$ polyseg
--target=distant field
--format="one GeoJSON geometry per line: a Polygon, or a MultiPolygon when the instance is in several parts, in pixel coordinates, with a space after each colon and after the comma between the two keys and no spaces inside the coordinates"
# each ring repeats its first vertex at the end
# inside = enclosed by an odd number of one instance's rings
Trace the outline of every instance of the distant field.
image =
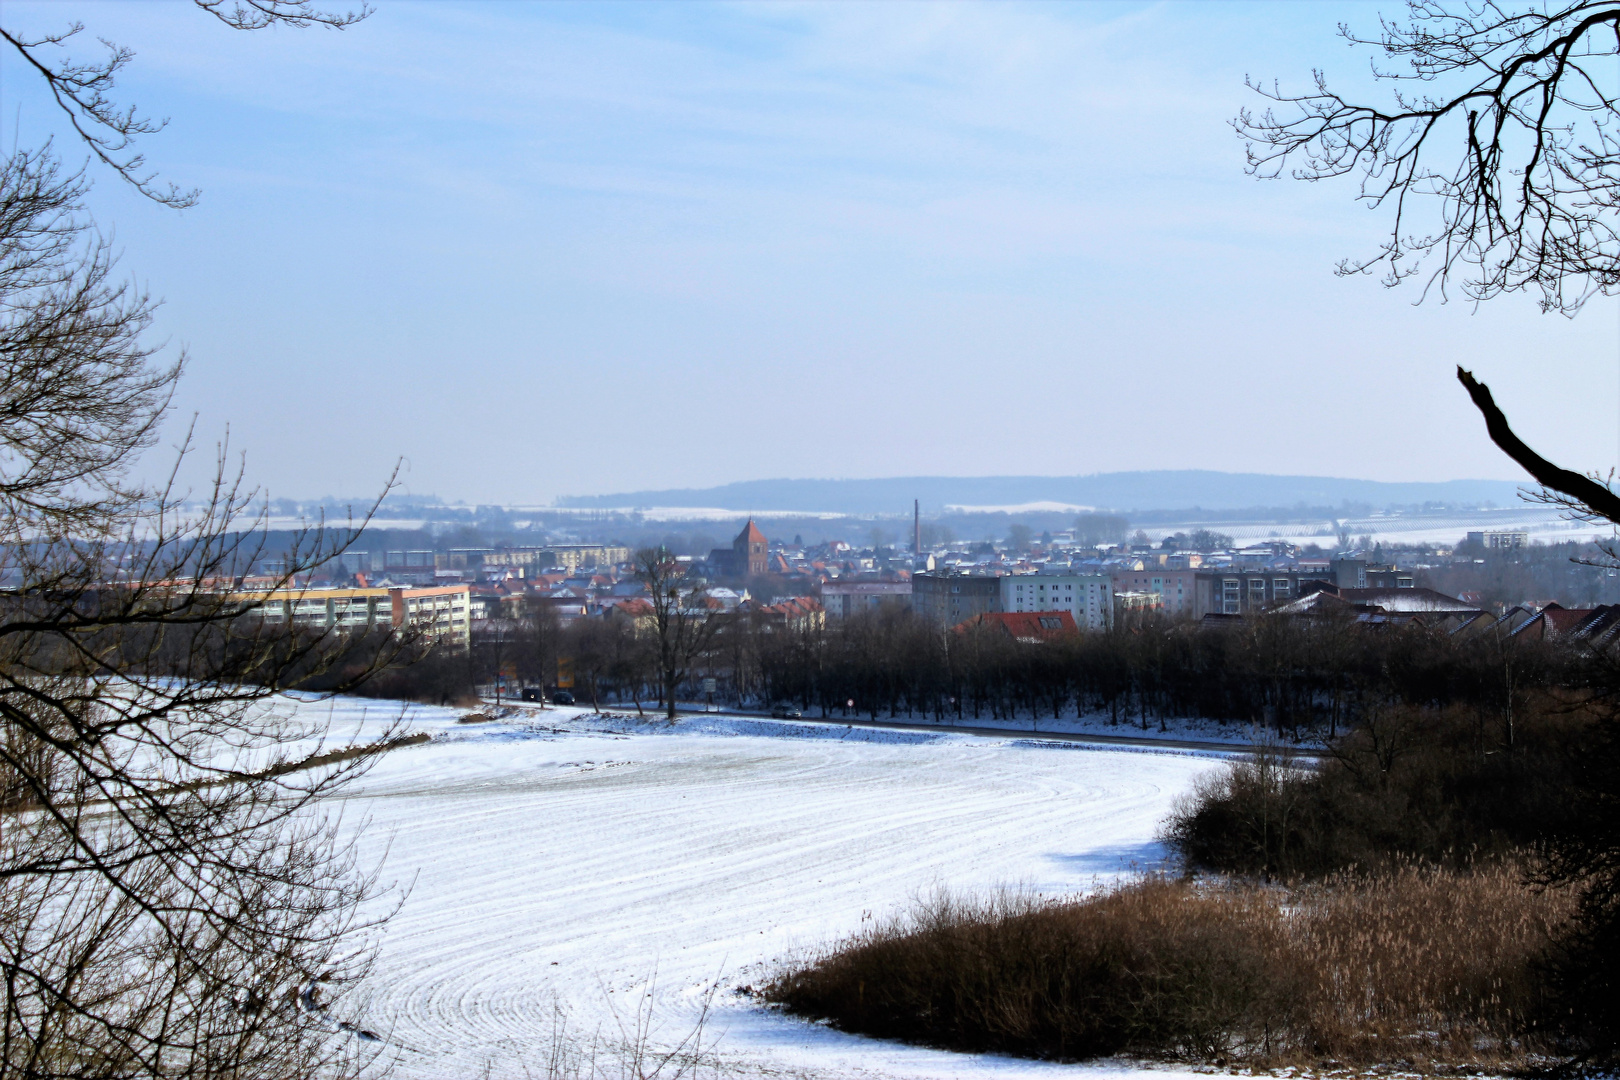
{"type": "MultiPolygon", "coordinates": [[[[685,1031],[696,1015],[701,987],[718,976],[725,989],[716,999],[720,1055],[742,1075],[955,1076],[993,1066],[999,1075],[1052,1073],[1039,1063],[982,1060],[861,1040],[763,1012],[730,989],[758,981],[775,959],[825,943],[937,886],[976,891],[1011,884],[1053,894],[1079,890],[1132,864],[1159,860],[1155,823],[1212,759],[1189,754],[1045,748],[1011,741],[821,728],[796,730],[800,738],[727,734],[724,722],[693,722],[694,732],[610,734],[576,712],[550,711],[544,721],[574,729],[558,735],[501,725],[458,726],[451,710],[412,709],[412,726],[437,733],[435,742],[387,754],[345,813],[374,819],[367,843],[378,854],[389,845],[385,876],[415,885],[388,933],[378,977],[377,1013],[402,1076],[427,1079],[537,1074],[557,1002],[586,1030],[612,1026],[613,1001],[627,1014],[652,976],[662,1037],[685,1031]]],[[[367,704],[373,722],[398,711],[386,703],[367,704]]],[[[361,704],[343,702],[336,717],[346,725],[361,704]]]]}

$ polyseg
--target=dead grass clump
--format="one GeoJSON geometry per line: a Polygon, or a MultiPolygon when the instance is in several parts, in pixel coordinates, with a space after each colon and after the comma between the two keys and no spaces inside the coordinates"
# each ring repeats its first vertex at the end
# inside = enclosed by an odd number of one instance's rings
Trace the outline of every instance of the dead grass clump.
{"type": "Polygon", "coordinates": [[[906,920],[875,928],[837,947],[810,965],[785,974],[765,990],[766,999],[801,1014],[829,1020],[846,1030],[963,1050],[1010,1053],[1070,1060],[1133,1050],[1216,1056],[1290,1009],[1298,989],[1281,981],[1270,957],[1283,947],[1284,920],[1278,907],[1253,890],[1198,891],[1186,883],[1153,876],[1076,903],[1046,903],[1004,896],[979,905],[937,895],[906,920]]]}
{"type": "Polygon", "coordinates": [[[1365,877],[1344,877],[1294,892],[1253,886],[1205,887],[1159,877],[1138,879],[1079,901],[1046,904],[1007,896],[977,905],[937,896],[905,920],[869,930],[780,977],[763,992],[766,1000],[849,1031],[955,1049],[1071,1060],[1119,1053],[1268,1064],[1293,1062],[1511,1064],[1550,1048],[1534,1022],[1543,1007],[1539,966],[1570,906],[1564,894],[1534,890],[1511,866],[1468,872],[1405,867],[1365,877]]]}
{"type": "Polygon", "coordinates": [[[1377,875],[1338,877],[1296,892],[1290,920],[1290,952],[1308,986],[1308,1026],[1300,1030],[1297,1049],[1364,1063],[1401,1060],[1509,1065],[1558,1048],[1543,1026],[1552,1011],[1545,969],[1556,939],[1574,912],[1576,899],[1569,891],[1541,889],[1527,883],[1523,865],[1501,863],[1464,871],[1445,871],[1408,864],[1377,875]]]}

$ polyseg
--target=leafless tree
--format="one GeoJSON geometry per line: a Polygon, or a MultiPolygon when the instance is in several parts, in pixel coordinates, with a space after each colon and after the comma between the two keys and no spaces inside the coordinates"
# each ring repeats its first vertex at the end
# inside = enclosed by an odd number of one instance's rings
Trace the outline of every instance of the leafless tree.
{"type": "Polygon", "coordinates": [[[1465,295],[1478,300],[1526,289],[1539,291],[1545,308],[1573,313],[1593,294],[1611,294],[1620,283],[1620,237],[1614,228],[1617,170],[1615,57],[1620,53],[1620,5],[1608,0],[1577,0],[1510,10],[1497,3],[1411,0],[1407,21],[1381,20],[1378,35],[1364,38],[1341,24],[1340,33],[1351,44],[1379,48],[1392,66],[1374,66],[1374,75],[1393,87],[1385,105],[1355,104],[1329,88],[1320,70],[1306,94],[1288,94],[1250,82],[1255,89],[1288,109],[1242,113],[1235,124],[1248,141],[1251,170],[1265,176],[1290,175],[1310,181],[1359,174],[1363,201],[1393,211],[1392,232],[1374,256],[1340,264],[1345,274],[1383,267],[1391,284],[1420,273],[1430,258],[1429,281],[1442,287],[1457,277],[1465,295]]]}
{"type": "MultiPolygon", "coordinates": [[[[1350,43],[1378,46],[1396,66],[1373,73],[1396,89],[1386,106],[1355,104],[1331,90],[1319,71],[1312,91],[1297,96],[1255,87],[1287,110],[1241,115],[1235,123],[1249,142],[1250,168],[1258,174],[1316,180],[1359,174],[1363,201],[1394,213],[1390,236],[1373,257],[1340,264],[1344,274],[1384,266],[1390,285],[1428,270],[1426,288],[1458,281],[1463,295],[1477,302],[1516,292],[1538,293],[1543,310],[1573,315],[1591,298],[1620,292],[1620,125],[1620,77],[1620,4],[1612,0],[1564,0],[1511,10],[1492,0],[1409,0],[1406,22],[1382,21],[1376,38],[1363,39],[1340,27],[1350,43]]],[[[1584,1065],[1611,1069],[1620,1056],[1620,1030],[1612,972],[1620,951],[1620,846],[1613,809],[1620,781],[1612,726],[1583,756],[1585,767],[1570,790],[1587,825],[1552,842],[1553,880],[1581,886],[1582,900],[1576,935],[1557,974],[1565,1028],[1585,1043],[1584,1065]]],[[[1457,377],[1484,418],[1490,439],[1542,486],[1539,498],[1583,519],[1620,523],[1620,499],[1610,477],[1568,470],[1545,459],[1515,434],[1487,386],[1459,365],[1457,377]]],[[[1523,682],[1517,656],[1504,657],[1502,685],[1507,749],[1516,742],[1514,701],[1523,682]]],[[[1613,700],[1617,673],[1599,662],[1582,678],[1613,700]]],[[[1608,546],[1609,565],[1620,565],[1620,550],[1608,546]]]]}
{"type": "MultiPolygon", "coordinates": [[[[1361,200],[1392,213],[1390,236],[1372,257],[1342,262],[1340,273],[1363,273],[1382,266],[1391,285],[1428,271],[1426,288],[1458,282],[1465,297],[1479,301],[1522,290],[1537,292],[1543,309],[1573,315],[1592,297],[1620,291],[1620,126],[1620,86],[1615,73],[1620,50],[1620,4],[1609,0],[1572,0],[1511,10],[1498,3],[1409,0],[1407,21],[1381,20],[1378,35],[1364,38],[1341,25],[1340,34],[1353,45],[1376,46],[1393,65],[1374,68],[1374,76],[1394,89],[1386,105],[1357,104],[1331,90],[1319,70],[1308,93],[1288,94],[1250,82],[1256,90],[1286,109],[1241,113],[1235,125],[1248,142],[1251,172],[1313,181],[1359,175],[1361,200]]],[[[1566,470],[1544,459],[1515,435],[1487,387],[1459,365],[1457,375],[1485,419],[1490,438],[1544,487],[1543,498],[1580,516],[1620,523],[1620,499],[1605,478],[1566,470]]]]}
{"type": "MultiPolygon", "coordinates": [[[[84,218],[81,178],[64,173],[49,153],[17,151],[0,168],[0,579],[0,946],[0,1074],[11,1076],[319,1075],[348,1073],[372,1043],[344,1027],[343,994],[367,969],[369,928],[361,911],[375,886],[321,803],[360,773],[368,755],[330,752],[323,725],[302,720],[274,695],[324,672],[339,655],[327,635],[292,633],[261,618],[232,586],[265,553],[263,507],[222,464],[212,488],[199,501],[132,483],[128,469],[151,439],[182,365],[155,365],[139,338],[151,315],[148,299],[114,282],[113,261],[84,218]]],[[[364,514],[345,529],[312,528],[294,541],[277,586],[299,581],[339,552],[364,523],[364,514]]],[[[362,678],[393,653],[386,647],[348,678],[362,678]]]]}
{"type": "MultiPolygon", "coordinates": [[[[276,693],[326,673],[341,655],[327,635],[268,624],[232,586],[265,552],[264,508],[222,455],[211,487],[196,499],[169,482],[154,489],[131,480],[131,466],[152,444],[185,358],[162,363],[143,341],[154,308],[149,297],[118,279],[109,244],[94,231],[84,204],[85,175],[62,168],[50,147],[13,151],[0,165],[0,883],[0,1076],[334,1076],[354,1071],[377,1037],[356,1027],[349,993],[368,966],[371,923],[363,913],[376,885],[322,803],[360,773],[374,747],[328,749],[326,728],[279,703],[276,693]]],[[[65,54],[79,24],[36,39],[0,29],[1,36],[46,83],[90,152],[145,194],[172,207],[189,205],[195,193],[160,189],[132,144],[160,127],[111,95],[131,52],[111,43],[102,61],[76,62],[65,54]]],[[[239,30],[278,24],[346,26],[366,12],[335,16],[286,0],[197,0],[204,10],[239,30]]],[[[312,526],[286,549],[279,586],[299,581],[341,551],[367,519],[364,511],[343,530],[312,526]]],[[[400,640],[326,684],[337,690],[389,660],[400,640]]]]}
{"type": "Polygon", "coordinates": [[[705,653],[724,620],[711,610],[706,587],[690,579],[683,564],[665,548],[640,549],[635,556],[636,576],[647,589],[653,610],[653,626],[661,693],[668,720],[676,719],[676,695],[696,660],[705,653]]]}

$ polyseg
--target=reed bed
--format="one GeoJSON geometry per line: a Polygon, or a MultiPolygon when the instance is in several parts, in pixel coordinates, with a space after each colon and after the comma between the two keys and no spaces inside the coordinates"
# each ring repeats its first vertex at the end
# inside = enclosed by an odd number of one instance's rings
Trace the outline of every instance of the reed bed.
{"type": "Polygon", "coordinates": [[[1407,863],[1369,874],[1346,873],[1300,888],[1200,883],[1160,876],[1139,877],[1082,899],[1054,902],[1010,894],[974,901],[936,894],[904,916],[859,934],[784,972],[762,992],[767,1002],[848,1031],[959,1050],[1072,1060],[1117,1054],[1268,1066],[1401,1063],[1418,1070],[1466,1066],[1513,1069],[1559,1051],[1549,1026],[1544,967],[1575,907],[1569,893],[1535,887],[1521,861],[1438,870],[1407,863]]]}

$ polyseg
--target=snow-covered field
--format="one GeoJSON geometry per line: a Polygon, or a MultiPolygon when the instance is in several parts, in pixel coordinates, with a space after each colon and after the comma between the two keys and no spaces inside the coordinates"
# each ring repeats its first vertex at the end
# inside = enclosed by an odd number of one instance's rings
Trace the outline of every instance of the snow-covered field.
{"type": "MultiPolygon", "coordinates": [[[[990,1070],[1005,1076],[1116,1072],[1126,1066],[1066,1066],[946,1054],[847,1036],[760,1009],[735,988],[760,982],[783,959],[828,943],[940,886],[964,894],[1007,886],[1049,894],[1073,892],[1162,856],[1153,832],[1176,795],[1217,762],[1211,755],[1042,744],[1023,739],[902,733],[704,717],[675,725],[591,718],[581,710],[550,710],[494,724],[457,725],[459,711],[411,707],[405,721],[435,740],[384,755],[344,812],[372,819],[365,842],[410,894],[387,931],[377,975],[374,1023],[384,1029],[401,1077],[540,1076],[557,1005],[566,1010],[576,1031],[616,1034],[615,1013],[628,1024],[651,981],[656,1041],[678,1039],[697,1021],[706,986],[719,982],[708,1029],[719,1060],[739,1075],[953,1077],[990,1070]]],[[[389,703],[340,701],[330,706],[337,731],[359,740],[401,712],[389,703]]]]}

